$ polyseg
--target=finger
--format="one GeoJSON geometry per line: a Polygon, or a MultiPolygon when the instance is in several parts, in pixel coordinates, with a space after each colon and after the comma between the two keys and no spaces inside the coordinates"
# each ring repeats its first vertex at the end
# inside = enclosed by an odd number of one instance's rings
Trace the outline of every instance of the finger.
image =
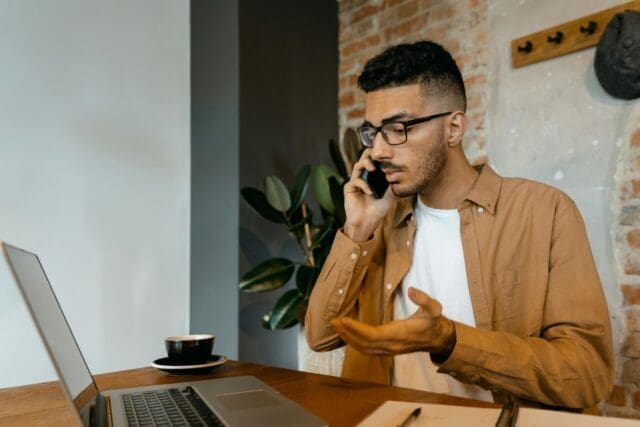
{"type": "Polygon", "coordinates": [[[365,167],[369,172],[373,172],[376,168],[375,164],[374,164],[372,159],[369,155],[368,157],[366,157],[361,160],[365,167]]]}
{"type": "Polygon", "coordinates": [[[375,168],[371,160],[371,149],[369,148],[364,150],[359,159],[353,166],[352,171],[352,176],[357,178],[361,177],[363,172],[365,169],[370,170],[374,170],[375,168]]]}
{"type": "Polygon", "coordinates": [[[344,194],[362,192],[370,196],[374,194],[373,193],[368,184],[361,178],[352,178],[345,184],[344,189],[344,194]]]}
{"type": "Polygon", "coordinates": [[[410,287],[408,293],[410,300],[425,310],[429,314],[434,317],[439,317],[442,313],[442,306],[439,301],[430,297],[429,295],[414,287],[410,287]]]}
{"type": "Polygon", "coordinates": [[[359,322],[352,319],[343,318],[332,321],[342,339],[349,345],[361,353],[375,355],[392,355],[404,352],[402,342],[396,339],[392,340],[379,339],[375,330],[383,327],[376,327],[359,322]]]}

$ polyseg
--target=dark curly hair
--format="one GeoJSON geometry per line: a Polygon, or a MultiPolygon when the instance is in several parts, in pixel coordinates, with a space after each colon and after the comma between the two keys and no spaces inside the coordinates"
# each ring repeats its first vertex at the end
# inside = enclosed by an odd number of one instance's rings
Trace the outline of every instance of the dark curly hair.
{"type": "Polygon", "coordinates": [[[433,93],[439,96],[449,96],[454,95],[461,103],[462,110],[466,111],[466,94],[462,77],[460,71],[450,53],[440,45],[431,41],[422,41],[411,44],[400,44],[389,48],[368,61],[358,79],[358,86],[366,92],[387,88],[418,83],[425,85],[429,93],[433,93]]]}

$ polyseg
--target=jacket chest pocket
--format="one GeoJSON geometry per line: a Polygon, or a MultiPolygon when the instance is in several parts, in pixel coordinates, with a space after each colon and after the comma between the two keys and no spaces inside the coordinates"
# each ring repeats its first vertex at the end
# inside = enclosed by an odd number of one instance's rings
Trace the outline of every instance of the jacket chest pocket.
{"type": "Polygon", "coordinates": [[[495,274],[495,298],[492,317],[493,329],[512,333],[522,337],[539,336],[544,305],[543,300],[538,294],[533,280],[515,270],[505,270],[495,274]]]}

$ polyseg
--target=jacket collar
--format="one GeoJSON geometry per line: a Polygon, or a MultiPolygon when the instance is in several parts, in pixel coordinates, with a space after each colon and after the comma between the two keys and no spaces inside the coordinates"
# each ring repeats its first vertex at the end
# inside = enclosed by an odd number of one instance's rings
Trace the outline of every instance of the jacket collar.
{"type": "MultiPolygon", "coordinates": [[[[464,199],[482,207],[492,214],[494,214],[500,191],[502,182],[502,178],[487,164],[482,164],[473,167],[480,173],[473,186],[464,199]]],[[[393,219],[393,224],[397,229],[409,216],[413,216],[414,205],[416,197],[415,195],[399,199],[393,219]]]]}

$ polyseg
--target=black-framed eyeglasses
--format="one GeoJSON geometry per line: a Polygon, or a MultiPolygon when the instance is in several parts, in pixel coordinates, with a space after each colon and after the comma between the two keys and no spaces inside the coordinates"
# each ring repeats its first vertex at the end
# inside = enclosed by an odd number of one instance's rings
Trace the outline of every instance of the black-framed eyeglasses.
{"type": "Polygon", "coordinates": [[[381,132],[385,141],[391,145],[397,145],[405,143],[407,140],[407,128],[441,117],[452,114],[452,112],[445,112],[424,117],[413,119],[407,121],[386,123],[378,127],[366,124],[359,127],[358,132],[361,142],[366,147],[372,147],[375,138],[378,132],[381,132]]]}

